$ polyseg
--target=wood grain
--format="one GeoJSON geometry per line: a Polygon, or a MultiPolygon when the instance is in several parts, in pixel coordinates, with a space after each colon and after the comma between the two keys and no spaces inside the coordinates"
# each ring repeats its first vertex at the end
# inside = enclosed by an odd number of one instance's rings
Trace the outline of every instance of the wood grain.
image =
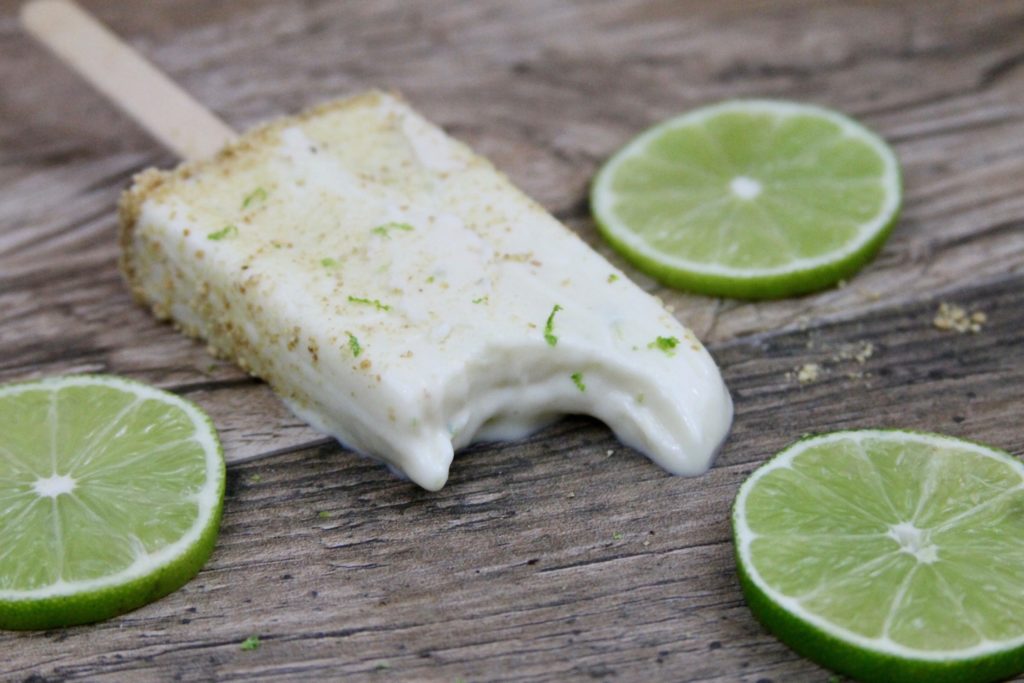
{"type": "Polygon", "coordinates": [[[30,0],[22,6],[20,17],[24,30],[49,49],[113,104],[119,107],[167,148],[188,161],[212,156],[237,138],[235,132],[144,58],[72,0],[30,0]]]}
{"type": "Polygon", "coordinates": [[[859,426],[896,426],[941,431],[1024,453],[1024,342],[1024,2],[872,2],[631,0],[484,2],[152,2],[141,8],[111,0],[85,0],[88,8],[236,128],[369,86],[396,87],[433,119],[483,153],[600,251],[622,266],[599,240],[587,213],[586,186],[600,162],[640,129],[664,117],[719,98],[758,95],[821,103],[854,114],[893,143],[905,170],[906,204],[902,221],[879,257],[845,287],[797,299],[755,304],[671,292],[625,268],[709,342],[737,402],[735,429],[713,470],[697,480],[668,477],[588,418],[569,418],[522,443],[476,446],[458,455],[445,490],[426,493],[324,440],[288,414],[266,388],[133,306],[116,273],[114,201],[134,170],[175,161],[18,31],[15,1],[0,0],[0,381],[75,371],[120,373],[186,394],[212,413],[233,463],[221,539],[209,566],[183,590],[135,613],[99,625],[37,634],[0,634],[0,680],[324,680],[348,675],[357,680],[826,681],[830,675],[782,646],[754,622],[738,593],[727,515],[738,484],[765,458],[803,433],[859,426]],[[981,334],[942,333],[930,323],[940,300],[987,312],[990,319],[981,334]],[[813,361],[826,369],[820,381],[802,385],[791,377],[794,368],[813,361]],[[863,365],[847,356],[862,341],[875,347],[863,365]],[[262,647],[242,652],[240,641],[258,632],[262,647]]]}

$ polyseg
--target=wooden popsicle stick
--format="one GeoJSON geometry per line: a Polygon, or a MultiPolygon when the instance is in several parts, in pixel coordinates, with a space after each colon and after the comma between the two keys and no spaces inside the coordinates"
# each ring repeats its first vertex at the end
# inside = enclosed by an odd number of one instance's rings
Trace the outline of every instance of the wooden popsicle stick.
{"type": "Polygon", "coordinates": [[[21,19],[24,28],[135,120],[161,143],[185,159],[199,159],[211,156],[237,136],[233,130],[89,14],[70,0],[33,0],[22,6],[21,19]]]}

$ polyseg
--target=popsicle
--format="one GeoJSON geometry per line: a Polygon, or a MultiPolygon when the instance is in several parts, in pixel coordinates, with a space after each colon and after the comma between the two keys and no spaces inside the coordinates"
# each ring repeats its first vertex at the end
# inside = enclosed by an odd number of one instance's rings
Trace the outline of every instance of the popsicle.
{"type": "Polygon", "coordinates": [[[708,469],[731,424],[732,402],[714,361],[695,336],[657,301],[516,188],[488,162],[429,122],[396,95],[371,91],[265,124],[230,143],[212,158],[188,161],[172,171],[149,170],[138,175],[120,203],[122,270],[135,297],[190,336],[205,339],[213,351],[268,382],[298,417],[356,451],[379,459],[424,488],[436,491],[445,484],[455,450],[477,440],[518,439],[565,413],[589,414],[605,422],[619,439],[674,474],[697,475],[708,469]]]}

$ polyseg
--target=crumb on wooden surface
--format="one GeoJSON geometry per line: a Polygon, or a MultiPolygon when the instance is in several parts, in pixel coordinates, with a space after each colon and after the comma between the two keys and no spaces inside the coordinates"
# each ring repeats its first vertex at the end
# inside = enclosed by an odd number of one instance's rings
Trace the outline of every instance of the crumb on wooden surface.
{"type": "Polygon", "coordinates": [[[854,359],[859,364],[863,365],[874,354],[875,348],[871,342],[863,342],[859,351],[854,355],[854,359]]]}
{"type": "Polygon", "coordinates": [[[987,321],[987,315],[981,311],[969,312],[961,306],[945,302],[941,302],[932,322],[934,327],[943,331],[954,331],[958,333],[980,333],[983,326],[987,321]]]}
{"type": "Polygon", "coordinates": [[[852,360],[862,365],[875,354],[875,347],[873,343],[868,341],[860,341],[855,343],[842,346],[839,351],[832,359],[835,362],[852,360]]]}
{"type": "Polygon", "coordinates": [[[804,384],[816,381],[821,377],[822,369],[820,365],[816,363],[807,363],[797,369],[795,377],[802,384],[804,384]]]}

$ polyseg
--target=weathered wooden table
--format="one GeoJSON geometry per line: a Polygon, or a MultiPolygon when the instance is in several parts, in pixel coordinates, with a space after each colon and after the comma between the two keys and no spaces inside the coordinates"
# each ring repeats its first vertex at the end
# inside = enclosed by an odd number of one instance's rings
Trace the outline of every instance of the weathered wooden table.
{"type": "Polygon", "coordinates": [[[855,3],[643,0],[474,2],[84,2],[107,23],[236,127],[372,86],[398,88],[423,112],[484,154],[601,252],[623,265],[598,238],[588,214],[586,187],[600,161],[648,124],[703,103],[741,95],[788,98],[834,106],[868,123],[892,142],[905,168],[905,215],[879,257],[844,288],[768,304],[721,300],[667,291],[628,267],[635,280],[660,295],[710,344],[737,402],[734,432],[711,472],[697,479],[673,478],[617,442],[600,423],[569,418],[522,443],[477,446],[459,454],[443,492],[426,493],[315,434],[288,414],[266,387],[155,320],[132,302],[116,271],[114,202],[135,170],[176,161],[19,31],[13,0],[0,1],[0,381],[71,372],[115,372],[168,388],[197,401],[212,414],[232,462],[220,543],[206,569],[181,591],[138,611],[102,624],[44,633],[0,634],[0,678],[16,680],[276,679],[455,680],[826,681],[830,674],[790,652],[753,621],[737,589],[727,515],[738,485],[761,461],[803,433],[858,426],[895,426],[948,432],[1024,453],[1024,2],[942,1],[855,3]],[[942,300],[987,313],[988,321],[977,335],[942,332],[932,324],[942,300]],[[824,368],[817,382],[799,383],[792,371],[807,362],[824,368]],[[257,633],[261,648],[243,652],[239,643],[257,633]]]}

